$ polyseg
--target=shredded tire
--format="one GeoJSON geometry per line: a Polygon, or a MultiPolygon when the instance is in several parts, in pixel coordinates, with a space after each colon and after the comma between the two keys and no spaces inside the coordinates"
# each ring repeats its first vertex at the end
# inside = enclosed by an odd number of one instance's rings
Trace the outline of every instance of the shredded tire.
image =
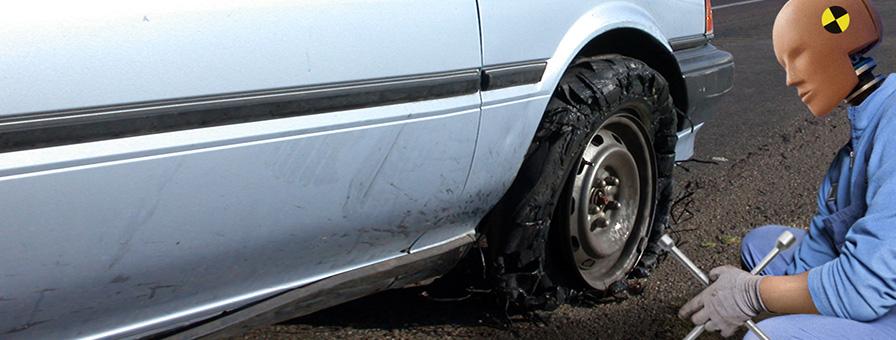
{"type": "MultiPolygon", "coordinates": [[[[627,275],[642,277],[655,267],[661,250],[656,243],[669,223],[672,195],[672,171],[674,164],[677,119],[667,83],[661,75],[640,61],[617,55],[577,59],[563,76],[552,97],[515,181],[497,206],[483,222],[480,231],[486,238],[482,256],[485,279],[510,314],[556,309],[561,304],[591,296],[601,298],[618,292],[601,292],[575,284],[559,273],[547,254],[553,215],[557,209],[559,199],[591,135],[621,105],[633,100],[649,103],[650,111],[639,117],[652,146],[656,168],[655,208],[647,235],[648,243],[636,265],[627,275]]],[[[616,291],[624,288],[615,283],[611,288],[616,291]]]]}

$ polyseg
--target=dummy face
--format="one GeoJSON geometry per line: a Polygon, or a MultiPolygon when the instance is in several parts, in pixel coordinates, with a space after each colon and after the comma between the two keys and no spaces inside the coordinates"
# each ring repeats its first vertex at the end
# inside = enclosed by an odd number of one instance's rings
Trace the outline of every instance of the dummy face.
{"type": "Polygon", "coordinates": [[[852,66],[848,59],[843,56],[839,56],[817,45],[813,46],[807,39],[779,29],[776,22],[774,33],[774,46],[776,57],[786,72],[786,84],[796,88],[800,97],[814,115],[821,117],[826,115],[844,100],[858,81],[852,66]]]}
{"type": "Polygon", "coordinates": [[[825,116],[830,112],[850,94],[859,81],[850,59],[851,55],[868,52],[880,42],[883,32],[880,23],[880,17],[870,0],[789,0],[782,8],[775,20],[773,31],[774,51],[779,62],[786,71],[788,86],[796,87],[802,100],[816,116],[825,116]]]}

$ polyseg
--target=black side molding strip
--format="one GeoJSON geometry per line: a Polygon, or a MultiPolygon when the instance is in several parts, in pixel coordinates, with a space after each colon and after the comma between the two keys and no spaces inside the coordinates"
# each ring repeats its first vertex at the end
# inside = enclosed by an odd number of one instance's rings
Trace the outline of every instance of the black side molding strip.
{"type": "Polygon", "coordinates": [[[21,150],[191,129],[324,113],[338,111],[452,97],[479,92],[481,84],[480,70],[474,69],[461,71],[318,86],[279,89],[212,96],[50,112],[35,113],[4,117],[0,117],[0,153],[21,150]]]}
{"type": "Polygon", "coordinates": [[[324,85],[276,89],[98,107],[58,111],[32,113],[0,117],[0,153],[55,146],[224,125],[293,117],[380,106],[446,98],[520,85],[540,82],[547,64],[544,60],[449,72],[324,85]]]}
{"type": "Polygon", "coordinates": [[[530,62],[496,66],[484,68],[482,74],[482,84],[481,89],[485,91],[521,85],[532,84],[540,82],[544,74],[547,64],[545,61],[530,62]]]}

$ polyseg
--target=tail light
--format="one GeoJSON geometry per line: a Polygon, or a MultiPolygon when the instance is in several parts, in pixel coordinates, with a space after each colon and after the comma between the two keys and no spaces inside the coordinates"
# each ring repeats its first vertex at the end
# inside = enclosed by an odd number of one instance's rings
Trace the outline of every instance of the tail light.
{"type": "Polygon", "coordinates": [[[705,35],[711,35],[714,33],[713,22],[713,16],[712,11],[711,0],[705,0],[705,35]]]}

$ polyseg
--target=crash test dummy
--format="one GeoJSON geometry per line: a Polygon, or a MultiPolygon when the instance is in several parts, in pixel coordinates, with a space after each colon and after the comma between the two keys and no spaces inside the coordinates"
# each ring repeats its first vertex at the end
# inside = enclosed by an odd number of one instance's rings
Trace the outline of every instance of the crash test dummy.
{"type": "MultiPolygon", "coordinates": [[[[878,45],[882,37],[881,19],[870,0],[789,0],[779,13],[773,27],[774,53],[786,72],[786,84],[796,88],[800,97],[814,115],[825,116],[842,102],[846,102],[851,134],[848,143],[836,155],[820,187],[817,200],[818,213],[812,218],[809,231],[772,225],[758,228],[743,238],[742,251],[743,266],[749,270],[774,247],[776,238],[785,230],[789,230],[800,240],[797,245],[780,255],[758,276],[732,266],[717,267],[710,272],[711,285],[681,308],[679,316],[728,337],[746,321],[762,311],[789,314],[770,318],[759,323],[759,327],[772,339],[896,339],[896,77],[873,76],[875,62],[864,55],[878,45]]],[[[745,338],[755,338],[751,331],[745,338]]]]}

